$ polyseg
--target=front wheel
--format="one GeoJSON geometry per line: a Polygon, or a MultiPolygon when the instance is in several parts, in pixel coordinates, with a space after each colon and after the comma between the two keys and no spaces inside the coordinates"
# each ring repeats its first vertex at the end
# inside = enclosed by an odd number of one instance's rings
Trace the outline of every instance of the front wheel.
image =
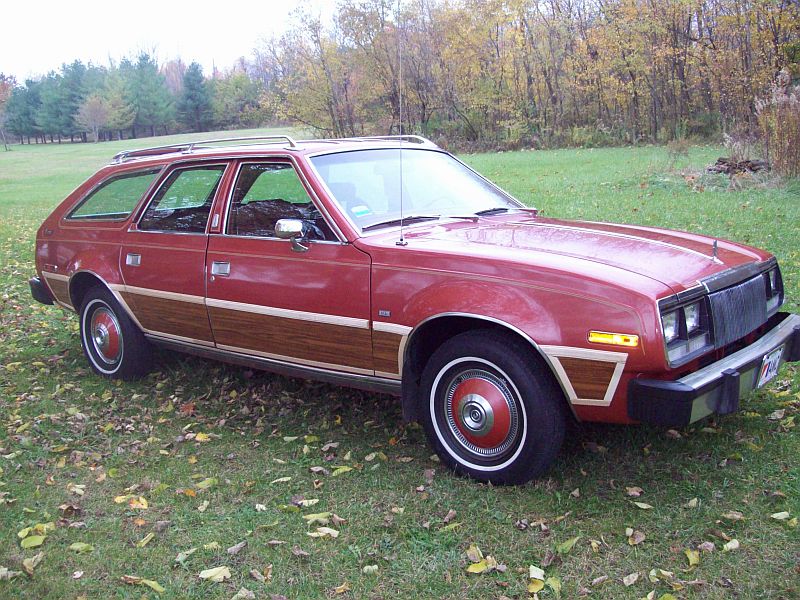
{"type": "Polygon", "coordinates": [[[80,327],[82,347],[86,356],[95,372],[109,378],[129,380],[141,377],[149,371],[151,363],[151,347],[141,332],[124,311],[111,293],[106,288],[96,287],[88,291],[83,301],[80,312],[80,327]]]}
{"type": "Polygon", "coordinates": [[[424,369],[421,388],[425,405],[422,411],[426,434],[443,462],[456,471],[480,480],[500,484],[521,484],[544,473],[560,450],[564,437],[567,418],[565,401],[562,393],[543,363],[528,346],[513,336],[493,331],[479,330],[461,334],[450,339],[435,352],[424,369]]]}

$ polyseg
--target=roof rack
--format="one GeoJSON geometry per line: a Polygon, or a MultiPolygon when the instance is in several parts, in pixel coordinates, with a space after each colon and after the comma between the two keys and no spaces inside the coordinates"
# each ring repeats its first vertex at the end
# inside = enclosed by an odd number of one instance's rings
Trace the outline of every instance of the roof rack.
{"type": "Polygon", "coordinates": [[[294,148],[298,146],[294,139],[287,135],[270,135],[268,136],[254,136],[227,138],[222,138],[189,142],[145,148],[143,149],[124,151],[118,153],[112,159],[112,164],[120,163],[128,159],[138,157],[156,156],[162,154],[177,152],[190,153],[198,146],[203,146],[225,142],[254,142],[258,141],[263,142],[286,142],[290,148],[294,148]]]}
{"type": "Polygon", "coordinates": [[[437,145],[427,138],[417,135],[406,134],[402,135],[370,136],[357,137],[339,138],[330,141],[374,141],[379,140],[394,141],[392,140],[401,141],[407,141],[419,144],[429,144],[435,146],[437,145]]]}

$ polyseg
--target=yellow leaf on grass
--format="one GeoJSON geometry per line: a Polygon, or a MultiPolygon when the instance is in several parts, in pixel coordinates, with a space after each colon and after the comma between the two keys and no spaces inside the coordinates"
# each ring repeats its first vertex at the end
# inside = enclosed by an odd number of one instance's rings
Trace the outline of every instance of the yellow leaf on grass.
{"type": "Polygon", "coordinates": [[[343,594],[351,590],[349,583],[346,581],[340,585],[334,588],[334,592],[337,594],[343,594]]]}
{"type": "Polygon", "coordinates": [[[23,560],[23,569],[28,575],[32,576],[35,568],[40,563],[44,556],[44,552],[40,552],[34,556],[23,560]]]}
{"type": "Polygon", "coordinates": [[[155,581],[154,580],[142,579],[141,581],[141,585],[144,585],[152,589],[156,592],[160,594],[166,591],[165,588],[155,581]]]}
{"type": "Polygon", "coordinates": [[[155,533],[151,532],[150,532],[141,540],[134,545],[138,548],[142,548],[146,546],[155,537],[155,533]]]}
{"type": "Polygon", "coordinates": [[[686,549],[684,552],[687,557],[690,567],[696,567],[700,562],[700,554],[698,550],[686,549]]]}
{"type": "Polygon", "coordinates": [[[723,545],[723,550],[724,552],[728,552],[736,550],[740,548],[740,544],[738,540],[736,539],[731,539],[730,541],[723,545]]]}
{"type": "Polygon", "coordinates": [[[297,504],[303,507],[307,508],[313,506],[319,502],[319,499],[302,499],[297,502],[297,504]]]}
{"type": "Polygon", "coordinates": [[[314,513],[302,516],[305,521],[306,519],[308,526],[316,524],[323,525],[328,525],[332,513],[328,512],[324,512],[320,513],[314,513]]]}
{"type": "Polygon", "coordinates": [[[577,536],[572,538],[571,538],[560,544],[556,548],[556,552],[559,554],[565,554],[569,553],[574,546],[579,540],[581,536],[577,536]]]}
{"type": "Polygon", "coordinates": [[[561,592],[561,584],[560,580],[556,577],[548,577],[545,581],[545,585],[551,589],[552,589],[556,596],[559,597],[561,592]]]}
{"type": "Polygon", "coordinates": [[[337,476],[348,472],[353,470],[353,468],[348,466],[339,466],[334,469],[332,473],[332,476],[337,476]]]}
{"type": "Polygon", "coordinates": [[[231,578],[231,573],[227,566],[221,566],[215,568],[204,570],[199,573],[199,578],[213,582],[218,583],[231,578]]]}
{"type": "Polygon", "coordinates": [[[148,509],[149,505],[147,500],[143,496],[134,497],[128,500],[128,504],[131,509],[139,509],[143,510],[148,509]]]}
{"type": "Polygon", "coordinates": [[[293,478],[289,477],[281,477],[271,481],[270,484],[284,483],[288,482],[293,478]]]}
{"type": "Polygon", "coordinates": [[[196,441],[201,442],[206,442],[210,441],[211,437],[207,434],[202,432],[196,434],[195,439],[196,441]]]}
{"type": "Polygon", "coordinates": [[[782,511],[780,512],[774,513],[770,515],[770,518],[777,520],[786,520],[790,518],[790,513],[786,511],[782,511]]]}
{"type": "Polygon", "coordinates": [[[35,535],[33,536],[29,536],[25,538],[21,541],[21,548],[27,549],[37,547],[42,545],[45,539],[45,536],[39,536],[35,535]]]}
{"type": "Polygon", "coordinates": [[[533,579],[529,582],[527,590],[531,594],[535,594],[539,592],[544,588],[545,582],[539,579],[533,579]]]}
{"type": "Polygon", "coordinates": [[[93,546],[87,543],[81,542],[76,542],[69,545],[69,550],[70,550],[78,554],[90,553],[94,550],[93,546]]]}
{"type": "Polygon", "coordinates": [[[648,510],[653,509],[653,506],[646,503],[640,502],[633,502],[634,505],[639,508],[644,510],[648,510]]]}
{"type": "Polygon", "coordinates": [[[474,563],[478,562],[483,559],[483,555],[480,549],[475,544],[471,544],[468,548],[466,552],[467,556],[470,561],[474,563]]]}
{"type": "Polygon", "coordinates": [[[328,527],[321,526],[316,528],[316,531],[312,532],[307,532],[308,537],[323,538],[327,537],[336,538],[339,536],[339,531],[328,527]]]}
{"type": "Polygon", "coordinates": [[[204,490],[209,488],[217,484],[218,482],[217,478],[206,478],[199,482],[194,486],[199,489],[204,490]]]}
{"type": "Polygon", "coordinates": [[[479,562],[473,563],[468,566],[466,570],[469,573],[479,574],[484,572],[488,570],[488,564],[486,559],[481,559],[479,562]]]}

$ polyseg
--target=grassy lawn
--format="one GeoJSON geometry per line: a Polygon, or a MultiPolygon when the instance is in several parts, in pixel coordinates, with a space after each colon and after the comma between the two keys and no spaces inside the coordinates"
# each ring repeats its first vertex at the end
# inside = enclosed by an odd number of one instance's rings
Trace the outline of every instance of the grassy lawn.
{"type": "MultiPolygon", "coordinates": [[[[33,237],[40,222],[66,194],[122,148],[175,141],[161,139],[102,144],[15,146],[0,159],[0,598],[231,598],[243,587],[260,597],[317,598],[528,598],[529,565],[543,567],[549,583],[539,597],[643,598],[654,590],[654,598],[796,598],[800,593],[800,530],[791,519],[800,516],[800,441],[795,420],[800,406],[800,368],[785,366],[775,382],[749,399],[741,413],[676,431],[644,427],[584,426],[574,432],[549,478],[518,488],[494,488],[450,475],[432,456],[420,427],[403,425],[396,399],[161,353],[159,371],[134,384],[109,383],[91,373],[81,352],[76,316],[33,302],[26,281],[33,273],[33,237]],[[467,550],[472,543],[507,567],[501,573],[469,574],[467,550]],[[42,546],[22,549],[18,531],[49,522],[42,546]],[[2,566],[15,571],[40,552],[44,554],[32,574],[2,581],[2,566]],[[199,579],[200,571],[225,566],[231,577],[220,584],[199,579]],[[310,537],[323,524],[338,532],[338,537],[310,537]],[[153,580],[160,593],[136,579],[153,580]],[[722,551],[735,538],[739,549],[722,551]],[[316,523],[303,518],[325,512],[316,523]]],[[[725,177],[690,177],[684,167],[700,169],[721,154],[717,147],[696,147],[675,166],[661,147],[632,149],[572,150],[465,156],[465,160],[518,197],[553,216],[658,225],[706,233],[767,248],[779,257],[787,284],[788,310],[800,311],[800,182],[768,187],[745,183],[732,192],[725,177]]]]}

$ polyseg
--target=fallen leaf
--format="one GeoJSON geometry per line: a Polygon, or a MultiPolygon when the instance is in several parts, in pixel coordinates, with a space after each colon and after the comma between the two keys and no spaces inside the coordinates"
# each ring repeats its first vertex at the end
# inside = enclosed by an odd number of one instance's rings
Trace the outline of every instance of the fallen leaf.
{"type": "Polygon", "coordinates": [[[76,542],[69,545],[69,550],[70,550],[78,554],[83,554],[90,553],[94,550],[93,546],[87,543],[81,542],[76,542]]]}
{"type": "Polygon", "coordinates": [[[474,563],[478,562],[483,559],[483,555],[480,549],[475,544],[471,544],[468,548],[466,552],[467,556],[470,561],[474,563]]]}
{"type": "Polygon", "coordinates": [[[770,518],[781,521],[786,520],[790,518],[790,513],[786,511],[782,511],[780,512],[774,513],[770,515],[770,518]]]}
{"type": "Polygon", "coordinates": [[[35,556],[23,559],[23,569],[29,576],[33,576],[34,569],[40,563],[44,556],[44,552],[39,552],[35,556]]]}
{"type": "Polygon", "coordinates": [[[453,519],[455,518],[457,514],[455,510],[450,509],[446,515],[443,519],[444,524],[445,523],[449,523],[453,519]]]}
{"type": "Polygon", "coordinates": [[[635,506],[643,510],[648,510],[653,509],[653,506],[649,504],[641,502],[632,502],[635,506]]]}
{"type": "Polygon", "coordinates": [[[252,578],[260,582],[260,583],[264,583],[266,582],[266,578],[261,572],[256,569],[251,569],[249,573],[252,578]]]}
{"type": "Polygon", "coordinates": [[[345,473],[349,472],[353,470],[353,468],[349,466],[339,466],[334,469],[332,473],[332,476],[338,476],[345,473]]]}
{"type": "Polygon", "coordinates": [[[548,577],[545,581],[545,585],[551,589],[552,589],[557,598],[560,597],[562,587],[560,580],[556,577],[548,577]]]}
{"type": "Polygon", "coordinates": [[[337,594],[343,594],[347,592],[351,589],[349,583],[346,581],[340,585],[334,588],[334,592],[337,594]]]}
{"type": "Polygon", "coordinates": [[[698,545],[697,549],[700,551],[705,552],[711,552],[715,551],[716,548],[714,543],[709,541],[706,541],[698,545]]]}
{"type": "Polygon", "coordinates": [[[37,547],[42,545],[45,539],[45,536],[39,536],[35,535],[26,537],[21,541],[21,548],[27,549],[37,547]]]}
{"type": "Polygon", "coordinates": [[[206,478],[196,484],[195,487],[200,490],[204,490],[209,488],[217,484],[218,482],[217,478],[206,478]]]}
{"type": "Polygon", "coordinates": [[[198,432],[194,437],[195,441],[202,442],[206,442],[210,441],[211,437],[207,434],[202,432],[198,432]]]}
{"type": "Polygon", "coordinates": [[[6,580],[10,580],[22,575],[24,573],[21,571],[16,571],[10,570],[6,567],[0,567],[0,581],[6,580]]]}
{"type": "Polygon", "coordinates": [[[631,497],[637,497],[641,496],[644,491],[643,489],[637,486],[632,486],[634,487],[626,487],[626,494],[631,497]]]}
{"type": "Polygon", "coordinates": [[[209,505],[209,501],[205,500],[197,507],[197,511],[202,513],[206,511],[209,505]]]}
{"type": "Polygon", "coordinates": [[[212,581],[210,582],[219,583],[227,579],[230,579],[231,575],[230,571],[226,565],[217,567],[201,571],[198,576],[202,579],[212,581]]]}
{"type": "Polygon", "coordinates": [[[287,476],[288,477],[281,477],[274,480],[269,483],[271,484],[285,483],[291,481],[292,478],[287,476]]]}
{"type": "Polygon", "coordinates": [[[784,418],[786,410],[784,409],[778,409],[771,413],[767,418],[772,421],[778,421],[784,418]]]}
{"type": "Polygon", "coordinates": [[[291,551],[293,555],[299,558],[305,558],[310,556],[310,554],[301,548],[297,545],[293,546],[291,551]]]}
{"type": "Polygon", "coordinates": [[[629,545],[634,546],[641,544],[646,539],[646,535],[642,532],[638,530],[630,530],[629,528],[630,534],[629,532],[627,540],[629,545]]]}
{"type": "Polygon", "coordinates": [[[238,592],[233,596],[232,595],[231,600],[254,600],[256,597],[255,593],[245,588],[240,588],[238,592]]]}
{"type": "Polygon", "coordinates": [[[691,508],[689,509],[697,508],[699,504],[699,499],[695,497],[696,498],[693,498],[683,505],[684,508],[691,508]]]}
{"type": "Polygon", "coordinates": [[[316,528],[315,532],[307,532],[308,537],[320,538],[324,538],[328,537],[333,538],[337,538],[339,535],[339,531],[328,527],[321,526],[316,528]]]}
{"type": "Polygon", "coordinates": [[[730,521],[739,521],[746,520],[744,516],[741,512],[737,511],[728,511],[722,515],[723,518],[730,521]]]}
{"type": "Polygon", "coordinates": [[[574,546],[580,539],[581,536],[577,536],[567,540],[556,547],[556,553],[563,555],[569,553],[574,546]]]}
{"type": "Polygon", "coordinates": [[[366,565],[362,568],[362,572],[365,574],[372,575],[377,574],[379,569],[378,565],[366,565]]]}
{"type": "Polygon", "coordinates": [[[179,552],[175,559],[176,563],[183,565],[188,558],[190,556],[198,550],[197,546],[185,551],[179,552]]]}
{"type": "Polygon", "coordinates": [[[216,541],[214,541],[203,545],[203,549],[206,550],[217,550],[221,548],[220,544],[216,541]]]}
{"type": "Polygon", "coordinates": [[[324,512],[320,513],[314,513],[306,515],[302,517],[306,521],[309,526],[316,524],[322,525],[326,525],[329,523],[332,513],[328,512],[324,512]]]}
{"type": "Polygon", "coordinates": [[[592,580],[591,584],[593,587],[596,586],[600,585],[605,582],[610,578],[606,575],[602,575],[592,580]]]}
{"type": "Polygon", "coordinates": [[[240,542],[231,547],[227,548],[226,552],[231,555],[237,555],[241,550],[247,546],[247,540],[240,542]]]}
{"type": "Polygon", "coordinates": [[[700,552],[697,550],[686,549],[684,552],[687,557],[690,568],[697,566],[700,562],[700,552]]]}
{"type": "Polygon", "coordinates": [[[723,551],[726,552],[734,551],[740,548],[740,544],[738,540],[734,538],[729,541],[730,542],[725,543],[723,547],[723,551]]]}
{"type": "Polygon", "coordinates": [[[623,577],[623,584],[627,587],[629,587],[637,582],[639,578],[639,572],[635,572],[623,577]]]}

